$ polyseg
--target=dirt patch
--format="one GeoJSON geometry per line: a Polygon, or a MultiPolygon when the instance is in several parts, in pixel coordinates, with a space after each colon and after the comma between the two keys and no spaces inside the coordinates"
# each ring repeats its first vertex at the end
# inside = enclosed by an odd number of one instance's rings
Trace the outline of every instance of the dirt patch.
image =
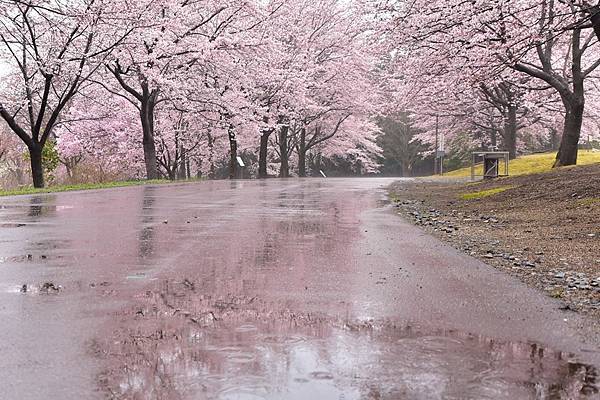
{"type": "Polygon", "coordinates": [[[565,309],[579,311],[600,319],[600,163],[589,166],[566,168],[545,173],[471,183],[457,181],[424,179],[391,186],[391,196],[400,214],[464,252],[513,275],[553,297],[563,299],[565,309]]]}

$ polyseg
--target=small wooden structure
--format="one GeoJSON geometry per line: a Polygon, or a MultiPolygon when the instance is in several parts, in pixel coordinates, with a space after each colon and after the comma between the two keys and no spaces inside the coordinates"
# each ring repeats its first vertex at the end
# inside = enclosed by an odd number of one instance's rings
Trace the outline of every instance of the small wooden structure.
{"type": "Polygon", "coordinates": [[[474,152],[472,157],[471,172],[471,179],[473,180],[477,177],[482,177],[485,179],[492,179],[501,176],[509,176],[509,152],[499,151],[489,151],[487,152],[474,152]],[[482,159],[483,171],[483,175],[476,175],[476,164],[478,164],[480,158],[482,159]]]}

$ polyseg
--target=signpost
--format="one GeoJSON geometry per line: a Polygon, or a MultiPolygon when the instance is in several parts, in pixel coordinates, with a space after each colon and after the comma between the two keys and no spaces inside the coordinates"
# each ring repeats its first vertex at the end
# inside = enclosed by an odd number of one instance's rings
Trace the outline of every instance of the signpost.
{"type": "Polygon", "coordinates": [[[437,150],[436,153],[435,158],[436,156],[436,165],[438,162],[439,159],[439,174],[442,175],[443,175],[443,162],[445,155],[445,151],[443,150],[437,150]]]}
{"type": "Polygon", "coordinates": [[[443,175],[443,165],[445,154],[445,144],[444,135],[439,136],[439,116],[436,115],[435,138],[435,143],[434,166],[434,174],[438,174],[443,175]]]}
{"type": "Polygon", "coordinates": [[[240,172],[239,175],[240,179],[243,179],[244,177],[244,170],[245,164],[240,156],[236,156],[236,159],[238,164],[240,168],[240,172]]]}

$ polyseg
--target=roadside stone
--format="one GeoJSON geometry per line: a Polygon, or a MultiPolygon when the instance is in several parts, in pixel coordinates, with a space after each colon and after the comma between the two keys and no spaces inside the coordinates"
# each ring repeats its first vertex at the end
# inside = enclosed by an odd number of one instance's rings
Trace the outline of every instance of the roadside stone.
{"type": "Polygon", "coordinates": [[[522,266],[526,267],[535,268],[536,266],[537,265],[533,263],[528,261],[523,261],[522,264],[522,266]]]}

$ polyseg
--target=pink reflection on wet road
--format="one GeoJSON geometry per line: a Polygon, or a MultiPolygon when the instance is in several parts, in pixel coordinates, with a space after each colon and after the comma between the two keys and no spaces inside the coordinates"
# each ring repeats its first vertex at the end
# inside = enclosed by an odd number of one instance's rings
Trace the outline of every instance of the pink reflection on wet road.
{"type": "Polygon", "coordinates": [[[595,369],[579,359],[597,356],[593,342],[583,343],[574,327],[555,308],[555,304],[512,280],[443,245],[402,221],[385,207],[385,186],[392,181],[373,179],[308,179],[264,182],[236,181],[8,198],[0,200],[0,285],[1,347],[0,390],[10,398],[37,399],[51,393],[62,399],[99,398],[232,399],[566,398],[596,394],[595,369]],[[58,294],[44,294],[37,289],[47,281],[62,286],[58,294]],[[31,289],[21,294],[24,283],[31,289]]]}

